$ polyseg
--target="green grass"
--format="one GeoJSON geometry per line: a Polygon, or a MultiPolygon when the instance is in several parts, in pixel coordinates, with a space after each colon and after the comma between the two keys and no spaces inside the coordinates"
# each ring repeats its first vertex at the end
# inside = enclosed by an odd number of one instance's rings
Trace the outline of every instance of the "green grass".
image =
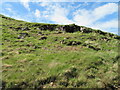
{"type": "MultiPolygon", "coordinates": [[[[52,27],[55,29],[57,27],[62,27],[65,25],[60,25],[36,23],[32,23],[21,21],[16,20],[0,15],[0,19],[2,19],[2,52],[0,57],[2,60],[2,74],[3,88],[15,88],[13,87],[22,88],[49,88],[47,87],[54,88],[66,87],[68,88],[72,87],[87,88],[117,88],[118,86],[118,78],[119,78],[117,73],[118,65],[118,47],[117,47],[119,39],[115,39],[119,37],[119,36],[110,33],[104,32],[105,34],[106,35],[99,33],[103,31],[100,31],[85,27],[88,31],[88,29],[93,31],[89,33],[84,33],[80,31],[78,31],[71,33],[59,30],[48,30],[50,29],[44,30],[40,30],[39,27],[43,27],[47,26],[52,27]],[[22,39],[18,38],[21,34],[19,33],[26,33],[29,35],[25,35],[22,39]],[[41,40],[41,37],[46,37],[46,39],[41,40]],[[25,27],[29,27],[25,30],[21,29],[25,27]],[[43,34],[38,34],[41,32],[43,34]]],[[[74,26],[74,24],[70,26],[74,26]]]]}

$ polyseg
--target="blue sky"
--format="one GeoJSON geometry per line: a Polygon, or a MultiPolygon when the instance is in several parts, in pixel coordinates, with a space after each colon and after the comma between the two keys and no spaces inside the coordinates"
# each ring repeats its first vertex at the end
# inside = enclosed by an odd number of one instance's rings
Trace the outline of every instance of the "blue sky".
{"type": "Polygon", "coordinates": [[[29,0],[24,0],[24,2],[6,2],[0,3],[1,5],[2,3],[2,9],[0,12],[2,14],[13,18],[30,22],[48,23],[63,24],[70,24],[74,23],[77,25],[91,27],[97,29],[103,30],[104,31],[113,33],[117,34],[118,32],[118,5],[116,1],[116,3],[100,2],[29,2],[29,0]]]}

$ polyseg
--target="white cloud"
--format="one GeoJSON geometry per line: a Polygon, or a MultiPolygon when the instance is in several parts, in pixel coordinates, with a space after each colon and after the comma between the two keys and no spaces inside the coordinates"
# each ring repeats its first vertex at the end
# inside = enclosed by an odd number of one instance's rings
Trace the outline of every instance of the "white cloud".
{"type": "Polygon", "coordinates": [[[50,5],[49,4],[49,2],[41,2],[39,5],[43,7],[50,5]]]}
{"type": "Polygon", "coordinates": [[[26,9],[30,11],[29,4],[30,0],[20,0],[23,5],[26,9]]]}
{"type": "Polygon", "coordinates": [[[118,20],[114,19],[112,20],[111,20],[104,22],[97,22],[94,24],[89,25],[89,27],[96,29],[98,29],[106,32],[110,32],[116,34],[118,34],[118,20]]]}
{"type": "Polygon", "coordinates": [[[117,4],[113,3],[109,3],[107,4],[106,4],[97,8],[95,8],[95,9],[91,11],[92,10],[88,10],[84,9],[78,10],[75,12],[74,13],[74,18],[73,19],[77,24],[82,25],[87,25],[88,26],[96,22],[97,22],[97,20],[101,19],[108,15],[113,14],[115,11],[116,13],[118,8],[117,4]]]}
{"type": "Polygon", "coordinates": [[[40,12],[38,9],[36,9],[35,14],[36,17],[39,18],[41,17],[40,12]]]}
{"type": "Polygon", "coordinates": [[[113,29],[117,29],[118,27],[118,20],[114,19],[113,20],[107,21],[103,23],[104,22],[99,22],[93,25],[90,26],[97,29],[107,30],[105,31],[107,31],[113,28],[113,29]]]}
{"type": "Polygon", "coordinates": [[[93,15],[95,19],[96,20],[100,19],[104,17],[109,14],[111,14],[115,12],[117,12],[118,8],[118,5],[114,3],[110,3],[106,4],[102,6],[95,9],[92,14],[93,14],[93,15]]]}
{"type": "Polygon", "coordinates": [[[51,20],[57,23],[62,24],[68,24],[73,22],[67,18],[68,11],[67,10],[67,9],[59,7],[55,7],[55,11],[54,12],[51,16],[51,20]]]}
{"type": "MultiPolygon", "coordinates": [[[[60,3],[50,2],[51,1],[47,2],[42,2],[39,4],[40,6],[45,8],[45,11],[40,10],[36,9],[34,14],[37,18],[37,21],[41,22],[44,21],[50,21],[60,24],[69,24],[74,23],[78,25],[81,25],[95,28],[103,30],[107,30],[112,28],[116,28],[118,27],[117,24],[117,20],[103,21],[100,22],[99,20],[100,20],[107,16],[108,15],[112,14],[118,11],[118,5],[115,3],[108,3],[104,5],[98,7],[92,10],[88,9],[89,10],[85,9],[81,9],[81,7],[79,10],[79,6],[80,8],[82,4],[78,4],[80,5],[73,7],[75,6],[70,5],[68,6],[62,7],[62,4],[60,3]],[[72,18],[68,18],[69,13],[70,14],[74,16],[72,18]],[[71,9],[74,9],[73,11],[76,9],[74,8],[78,9],[76,11],[71,13],[71,9]],[[70,6],[72,7],[69,7],[70,6]]],[[[23,5],[26,9],[30,10],[29,3],[32,0],[20,0],[23,5]]],[[[85,3],[88,4],[90,3],[85,3]]],[[[40,0],[42,1],[44,0],[40,0]]],[[[8,10],[10,10],[9,8],[8,10]]]]}
{"type": "Polygon", "coordinates": [[[101,27],[106,28],[118,28],[118,20],[110,20],[112,21],[108,21],[102,24],[101,23],[101,27]]]}
{"type": "Polygon", "coordinates": [[[4,9],[8,12],[6,13],[9,13],[14,16],[16,16],[16,11],[15,11],[11,8],[6,8],[4,9]]]}
{"type": "Polygon", "coordinates": [[[117,20],[112,20],[108,21],[104,22],[106,21],[100,21],[102,22],[98,21],[102,19],[106,16],[114,13],[117,12],[118,7],[117,4],[113,3],[109,3],[102,6],[100,6],[92,10],[80,9],[76,10],[74,13],[70,13],[70,9],[65,7],[63,7],[59,4],[57,4],[49,2],[50,3],[46,2],[42,2],[41,4],[40,2],[40,6],[45,7],[46,9],[46,10],[43,14],[47,16],[49,20],[59,24],[69,24],[74,23],[78,25],[81,25],[91,27],[96,29],[100,29],[105,31],[109,31],[114,28],[114,29],[118,27],[117,24],[117,20]],[[70,20],[67,16],[69,15],[67,14],[73,14],[73,18],[71,19],[70,20]]]}
{"type": "Polygon", "coordinates": [[[69,9],[61,7],[60,4],[54,3],[41,3],[42,6],[46,6],[47,8],[46,7],[47,12],[46,10],[46,16],[50,18],[47,18],[51,21],[52,21],[59,24],[67,24],[74,23],[72,21],[68,19],[67,15],[69,14],[69,9]]]}
{"type": "Polygon", "coordinates": [[[90,14],[91,12],[87,10],[83,9],[80,10],[76,10],[78,11],[74,12],[74,16],[73,19],[75,23],[76,21],[76,24],[81,25],[88,25],[92,23],[91,17],[93,16],[90,14]]]}
{"type": "Polygon", "coordinates": [[[12,9],[10,8],[6,8],[6,10],[9,10],[7,11],[12,12],[12,9]]]}
{"type": "Polygon", "coordinates": [[[74,23],[72,21],[61,15],[58,15],[56,14],[52,16],[55,16],[51,18],[51,20],[59,24],[69,24],[74,23]]]}

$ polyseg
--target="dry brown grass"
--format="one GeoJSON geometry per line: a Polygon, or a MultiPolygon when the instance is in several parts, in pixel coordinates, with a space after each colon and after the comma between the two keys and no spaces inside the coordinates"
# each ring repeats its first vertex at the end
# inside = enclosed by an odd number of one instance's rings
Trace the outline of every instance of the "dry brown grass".
{"type": "Polygon", "coordinates": [[[53,62],[49,63],[48,67],[51,68],[52,68],[60,64],[60,62],[51,61],[53,62]]]}
{"type": "Polygon", "coordinates": [[[5,64],[1,67],[9,68],[13,67],[13,66],[9,64],[5,64]]]}
{"type": "Polygon", "coordinates": [[[76,46],[68,46],[62,47],[58,46],[56,49],[56,50],[65,51],[73,51],[71,52],[76,51],[80,51],[82,47],[83,48],[84,47],[76,46]]]}

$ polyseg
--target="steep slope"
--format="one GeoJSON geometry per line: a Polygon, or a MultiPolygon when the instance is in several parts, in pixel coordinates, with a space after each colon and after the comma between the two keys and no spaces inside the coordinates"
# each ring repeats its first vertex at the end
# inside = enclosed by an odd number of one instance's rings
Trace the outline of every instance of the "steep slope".
{"type": "Polygon", "coordinates": [[[39,23],[31,23],[17,20],[0,15],[0,19],[2,20],[2,44],[1,42],[2,48],[2,52],[0,58],[1,58],[3,63],[2,66],[2,72],[3,76],[2,81],[3,88],[49,88],[47,87],[56,88],[65,87],[70,88],[68,87],[91,88],[106,88],[110,89],[110,88],[114,89],[118,87],[118,79],[119,79],[117,71],[118,67],[118,41],[120,37],[111,33],[104,32],[99,30],[94,30],[90,28],[82,26],[78,26],[74,24],[68,25],[47,24],[39,23]]]}

